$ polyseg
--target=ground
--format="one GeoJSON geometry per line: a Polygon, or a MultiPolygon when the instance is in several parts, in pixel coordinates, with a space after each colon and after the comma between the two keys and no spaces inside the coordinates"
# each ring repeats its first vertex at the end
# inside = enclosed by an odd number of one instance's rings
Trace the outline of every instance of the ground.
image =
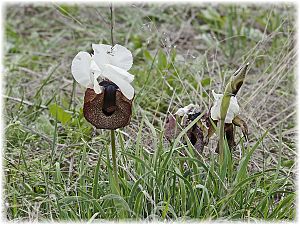
{"type": "Polygon", "coordinates": [[[4,203],[6,219],[13,221],[52,221],[63,220],[90,221],[123,219],[138,220],[241,220],[246,221],[269,220],[295,220],[296,111],[295,70],[295,23],[296,7],[292,4],[197,4],[140,4],[134,3],[114,6],[115,25],[114,30],[115,42],[125,46],[133,52],[134,63],[130,72],[136,76],[133,84],[136,92],[130,126],[117,130],[117,155],[121,194],[113,192],[110,163],[110,132],[106,130],[96,130],[84,119],[82,112],[84,89],[73,80],[70,68],[72,60],[79,51],[92,51],[91,43],[111,43],[109,5],[84,5],[34,4],[24,3],[16,5],[6,4],[4,14],[4,87],[3,91],[5,147],[3,154],[4,180],[4,203]],[[167,115],[190,103],[199,104],[203,112],[207,112],[213,103],[212,90],[221,93],[230,77],[238,67],[248,62],[250,66],[245,82],[237,96],[242,115],[249,127],[249,143],[245,143],[238,127],[236,136],[237,148],[222,166],[218,162],[218,155],[215,150],[218,137],[214,136],[210,143],[199,156],[187,142],[167,143],[163,129],[167,115]]]}

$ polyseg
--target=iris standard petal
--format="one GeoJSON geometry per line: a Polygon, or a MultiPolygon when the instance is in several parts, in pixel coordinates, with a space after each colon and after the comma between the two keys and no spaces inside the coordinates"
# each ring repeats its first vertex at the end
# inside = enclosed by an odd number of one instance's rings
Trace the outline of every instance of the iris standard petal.
{"type": "Polygon", "coordinates": [[[179,108],[175,114],[175,115],[182,116],[186,115],[191,114],[199,113],[200,112],[200,108],[199,105],[190,104],[188,105],[183,108],[179,108]]]}
{"type": "Polygon", "coordinates": [[[199,105],[189,104],[189,105],[184,107],[187,109],[187,113],[189,114],[193,114],[201,112],[200,111],[200,106],[199,105]]]}
{"type": "Polygon", "coordinates": [[[234,95],[232,98],[231,96],[230,105],[231,106],[229,106],[231,110],[235,115],[238,114],[240,109],[238,104],[237,99],[234,95]]]}
{"type": "Polygon", "coordinates": [[[212,93],[215,100],[217,100],[221,98],[222,96],[223,98],[223,94],[219,94],[215,93],[214,89],[212,92],[212,93]]]}
{"type": "Polygon", "coordinates": [[[124,79],[124,75],[120,73],[120,71],[115,69],[115,67],[105,64],[107,65],[103,65],[103,68],[101,76],[108,79],[117,85],[125,97],[130,100],[134,97],[134,89],[129,82],[124,79]]]}
{"type": "Polygon", "coordinates": [[[110,45],[98,44],[92,44],[92,49],[93,47],[94,53],[93,58],[97,64],[100,68],[105,64],[110,64],[114,66],[118,67],[127,71],[130,69],[133,63],[133,57],[130,51],[126,48],[120,45],[116,44],[112,49],[110,45]]]}
{"type": "Polygon", "coordinates": [[[177,115],[181,117],[187,114],[187,110],[184,108],[180,108],[176,111],[175,115],[177,115]]]}
{"type": "Polygon", "coordinates": [[[90,70],[91,60],[92,58],[90,54],[86,52],[79,52],[74,58],[72,62],[71,69],[72,74],[74,78],[77,82],[85,87],[86,87],[91,83],[90,76],[90,70]]]}
{"type": "Polygon", "coordinates": [[[126,48],[120,45],[116,44],[113,48],[112,54],[110,56],[110,64],[123,69],[127,71],[132,67],[133,61],[133,57],[131,52],[126,48]]]}
{"type": "Polygon", "coordinates": [[[92,44],[92,47],[94,52],[93,59],[100,68],[102,64],[110,64],[110,54],[107,53],[111,51],[111,47],[110,45],[100,44],[92,44]]]}
{"type": "MultiPolygon", "coordinates": [[[[230,99],[230,102],[225,119],[225,123],[232,123],[232,121],[234,118],[239,112],[239,106],[237,100],[238,99],[234,96],[233,95],[230,99]]],[[[223,94],[215,94],[218,95],[217,98],[217,99],[211,109],[211,118],[214,120],[220,120],[220,111],[223,94]]]]}
{"type": "Polygon", "coordinates": [[[211,114],[210,112],[212,120],[219,120],[220,118],[220,105],[218,108],[217,102],[215,102],[211,109],[211,114]]]}

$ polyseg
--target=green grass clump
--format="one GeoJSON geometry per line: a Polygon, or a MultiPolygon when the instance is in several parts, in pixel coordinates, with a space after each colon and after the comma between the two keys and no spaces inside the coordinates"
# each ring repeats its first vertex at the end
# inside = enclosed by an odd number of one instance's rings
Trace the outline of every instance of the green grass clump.
{"type": "Polygon", "coordinates": [[[4,42],[5,87],[4,91],[5,149],[3,156],[4,182],[4,202],[6,218],[11,221],[93,221],[111,220],[184,221],[197,220],[288,221],[295,221],[296,207],[295,193],[296,121],[294,75],[296,51],[294,44],[295,22],[295,6],[289,4],[267,5],[245,5],[223,4],[213,5],[135,4],[115,6],[115,42],[125,46],[133,52],[134,64],[130,72],[135,75],[134,86],[136,91],[131,124],[125,128],[116,131],[116,143],[120,194],[113,193],[109,130],[96,130],[84,119],[82,111],[84,90],[74,82],[70,69],[71,61],[78,51],[91,51],[91,43],[110,43],[110,11],[108,6],[92,5],[25,4],[21,5],[6,5],[4,42]],[[190,142],[182,143],[185,131],[171,144],[164,139],[164,124],[167,114],[191,103],[199,104],[205,114],[212,105],[212,90],[223,92],[230,75],[245,62],[249,62],[250,70],[237,97],[241,108],[241,115],[248,124],[250,132],[249,143],[244,143],[241,133],[237,130],[236,139],[238,146],[232,154],[225,142],[223,163],[219,165],[218,154],[214,152],[217,145],[217,138],[213,138],[201,154],[197,154],[190,142]]]}

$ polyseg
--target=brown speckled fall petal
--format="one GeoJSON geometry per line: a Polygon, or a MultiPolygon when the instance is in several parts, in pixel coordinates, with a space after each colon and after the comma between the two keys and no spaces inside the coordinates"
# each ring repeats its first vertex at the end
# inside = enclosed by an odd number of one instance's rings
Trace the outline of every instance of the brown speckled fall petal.
{"type": "Polygon", "coordinates": [[[123,127],[129,124],[131,117],[132,100],[128,100],[118,89],[116,92],[116,108],[114,113],[110,116],[106,116],[102,110],[104,101],[104,92],[100,93],[101,94],[96,94],[93,89],[88,88],[85,93],[84,102],[83,113],[86,120],[99,129],[108,129],[112,130],[123,127]]]}
{"type": "MultiPolygon", "coordinates": [[[[225,135],[227,140],[228,146],[231,152],[235,150],[236,144],[234,138],[234,128],[232,123],[225,123],[224,132],[225,130],[225,135]]],[[[215,152],[219,153],[219,141],[218,144],[216,148],[215,152]]]]}
{"type": "Polygon", "coordinates": [[[189,139],[194,147],[198,152],[198,153],[202,153],[202,152],[204,148],[204,140],[203,132],[200,127],[199,128],[197,124],[195,124],[192,128],[187,131],[187,135],[189,139]]]}
{"type": "Polygon", "coordinates": [[[169,142],[173,141],[173,139],[175,139],[179,133],[179,129],[178,129],[179,127],[177,125],[176,119],[174,115],[170,114],[167,118],[164,128],[165,132],[165,136],[169,142]]]}
{"type": "MultiPolygon", "coordinates": [[[[204,138],[202,129],[196,124],[186,132],[187,135],[192,144],[198,152],[200,154],[203,150],[204,146],[204,142],[203,138],[204,138]]],[[[165,136],[169,142],[173,143],[172,142],[179,134],[182,130],[177,124],[176,117],[175,115],[171,114],[167,117],[167,119],[164,127],[165,131],[165,136]]],[[[184,128],[189,125],[189,123],[193,121],[196,117],[200,115],[201,114],[198,114],[193,117],[189,119],[187,117],[184,121],[182,125],[183,127],[181,128],[184,128]]]]}

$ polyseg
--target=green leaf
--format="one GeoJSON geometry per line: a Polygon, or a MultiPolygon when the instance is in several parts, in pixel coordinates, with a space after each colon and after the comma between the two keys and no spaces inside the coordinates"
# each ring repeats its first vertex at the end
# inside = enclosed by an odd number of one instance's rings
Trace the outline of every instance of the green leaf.
{"type": "Polygon", "coordinates": [[[236,176],[234,184],[236,184],[244,179],[247,179],[247,167],[252,155],[262,141],[264,139],[268,132],[268,129],[262,136],[250,150],[242,159],[240,162],[237,170],[238,172],[236,176]]]}
{"type": "Polygon", "coordinates": [[[152,61],[153,59],[149,51],[148,50],[144,50],[143,53],[146,60],[152,61]]]}
{"type": "Polygon", "coordinates": [[[94,171],[94,176],[92,190],[92,194],[95,199],[97,198],[98,190],[99,173],[99,172],[101,160],[101,157],[99,156],[97,164],[94,171]]]}
{"type": "Polygon", "coordinates": [[[281,218],[277,215],[281,212],[282,216],[283,217],[289,210],[293,208],[292,205],[295,204],[295,194],[291,194],[287,196],[280,201],[272,213],[269,217],[270,218],[281,218]]]}
{"type": "Polygon", "coordinates": [[[207,77],[209,78],[205,78],[201,80],[201,84],[203,88],[204,87],[210,85],[211,81],[211,78],[207,77]]]}
{"type": "Polygon", "coordinates": [[[165,69],[167,66],[167,58],[165,54],[162,50],[159,50],[158,55],[158,68],[161,70],[165,69]]]}
{"type": "Polygon", "coordinates": [[[134,45],[134,48],[137,49],[141,48],[142,46],[142,41],[140,36],[138,35],[133,35],[132,37],[132,41],[134,45]]]}
{"type": "Polygon", "coordinates": [[[206,10],[203,10],[202,13],[202,15],[205,19],[213,21],[217,20],[221,20],[221,16],[220,15],[214,8],[210,7],[206,10]]]}
{"type": "Polygon", "coordinates": [[[65,4],[60,4],[62,5],[58,6],[58,10],[61,11],[59,12],[66,16],[69,16],[71,14],[76,14],[78,11],[78,7],[65,4]]]}
{"type": "Polygon", "coordinates": [[[283,160],[282,159],[281,166],[285,167],[290,168],[295,164],[295,161],[293,160],[283,160]]]}
{"type": "Polygon", "coordinates": [[[171,62],[175,63],[173,62],[175,62],[176,54],[176,50],[174,47],[171,51],[170,56],[171,54],[171,62]]]}
{"type": "Polygon", "coordinates": [[[72,116],[71,114],[67,112],[58,105],[56,103],[49,105],[49,111],[51,115],[55,118],[57,118],[58,121],[65,125],[65,124],[71,120],[72,116]]]}
{"type": "Polygon", "coordinates": [[[50,136],[53,136],[54,128],[54,127],[51,123],[49,119],[49,116],[44,114],[41,114],[36,120],[35,124],[36,128],[36,129],[38,132],[43,133],[50,136]]]}
{"type": "Polygon", "coordinates": [[[134,203],[134,210],[133,208],[134,213],[138,216],[140,216],[141,213],[143,208],[144,196],[143,192],[139,192],[136,196],[134,203]]]}

